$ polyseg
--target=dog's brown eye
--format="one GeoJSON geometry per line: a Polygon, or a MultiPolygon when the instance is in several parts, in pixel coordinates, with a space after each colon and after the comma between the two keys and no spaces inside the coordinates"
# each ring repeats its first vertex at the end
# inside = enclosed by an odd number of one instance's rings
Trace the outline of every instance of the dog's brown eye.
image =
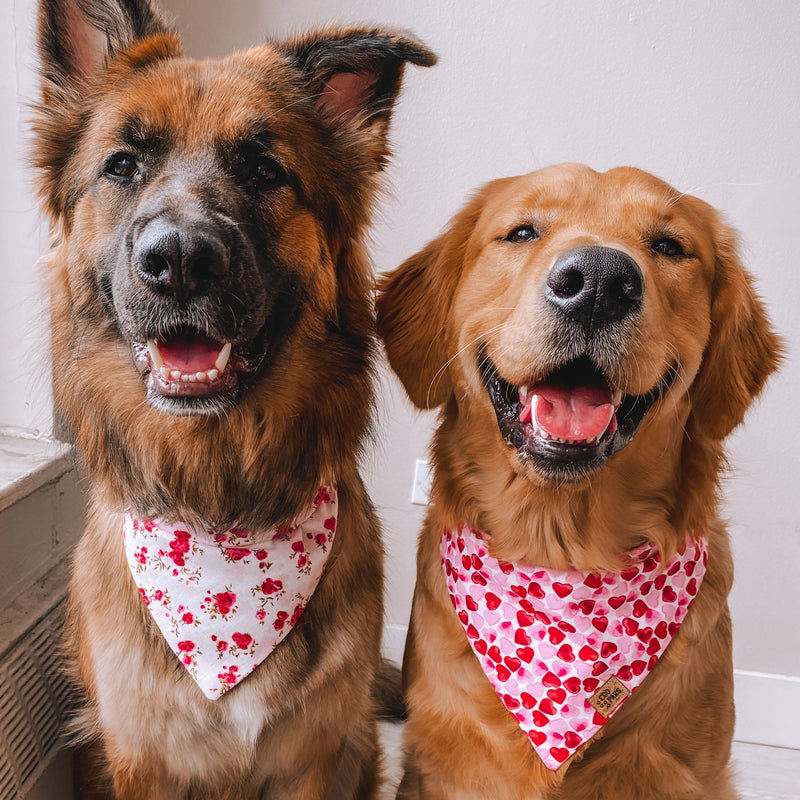
{"type": "Polygon", "coordinates": [[[532,226],[528,225],[523,225],[514,229],[506,236],[506,240],[515,243],[523,243],[533,241],[539,238],[538,234],[532,226]]]}
{"type": "Polygon", "coordinates": [[[671,257],[677,257],[684,256],[685,252],[680,242],[671,237],[663,237],[654,241],[652,245],[654,252],[671,257]]]}
{"type": "Polygon", "coordinates": [[[125,154],[115,154],[107,163],[105,169],[106,174],[116,178],[129,179],[135,176],[139,171],[139,167],[136,159],[129,155],[125,154]]]}
{"type": "Polygon", "coordinates": [[[287,179],[286,173],[278,163],[271,159],[261,159],[256,166],[256,181],[259,188],[263,191],[268,191],[278,188],[286,183],[287,179]]]}

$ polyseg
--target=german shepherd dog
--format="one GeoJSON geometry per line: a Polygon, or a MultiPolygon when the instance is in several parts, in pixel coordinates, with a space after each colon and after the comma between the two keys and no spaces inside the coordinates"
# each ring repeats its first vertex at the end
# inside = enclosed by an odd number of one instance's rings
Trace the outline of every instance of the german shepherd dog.
{"type": "MultiPolygon", "coordinates": [[[[364,239],[388,151],[387,132],[406,63],[430,67],[436,57],[409,33],[382,29],[329,27],[290,41],[268,43],[214,62],[189,60],[160,12],[146,0],[41,0],[39,22],[42,92],[35,119],[35,153],[40,195],[53,227],[53,245],[44,262],[51,293],[53,371],[58,409],[69,427],[90,487],[89,521],[75,557],[66,639],[86,700],[79,724],[84,740],[95,743],[116,798],[281,798],[372,798],[379,781],[375,694],[382,624],[382,553],[379,526],[356,467],[372,410],[371,363],[374,355],[372,281],[364,239]],[[255,563],[265,554],[248,549],[250,532],[297,530],[288,524],[321,502],[321,486],[336,487],[338,508],[329,558],[306,608],[293,615],[291,631],[248,677],[214,700],[204,695],[189,672],[194,656],[189,635],[172,649],[146,603],[157,600],[137,583],[125,548],[130,533],[151,532],[154,519],[184,529],[158,557],[170,567],[198,548],[188,531],[203,531],[221,541],[235,531],[240,547],[223,551],[228,561],[255,563]]],[[[206,599],[206,611],[231,614],[236,592],[231,590],[206,599]]],[[[239,629],[232,638],[242,653],[254,647],[251,634],[239,629]]],[[[223,668],[234,644],[215,640],[223,668]]]]}
{"type": "Polygon", "coordinates": [[[418,408],[442,408],[434,440],[432,500],[419,542],[416,588],[404,664],[408,708],[406,773],[399,797],[432,800],[677,800],[731,800],[736,797],[727,768],[734,723],[731,627],[726,598],[734,576],[728,534],[719,512],[718,487],[724,464],[723,444],[779,363],[784,349],[737,253],[737,237],[714,208],[637,169],[621,168],[602,173],[574,163],[492,182],[478,191],[442,234],[384,279],[378,302],[378,324],[390,361],[418,408]]]}

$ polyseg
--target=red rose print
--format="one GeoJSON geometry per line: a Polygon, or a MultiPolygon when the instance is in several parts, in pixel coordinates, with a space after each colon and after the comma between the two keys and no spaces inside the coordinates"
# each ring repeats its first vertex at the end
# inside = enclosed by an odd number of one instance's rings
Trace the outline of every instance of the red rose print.
{"type": "Polygon", "coordinates": [[[193,651],[195,648],[195,644],[191,641],[186,640],[184,641],[178,642],[178,648],[181,652],[185,652],[187,653],[193,651]]]}
{"type": "Polygon", "coordinates": [[[261,585],[261,591],[266,595],[272,594],[283,590],[283,584],[281,580],[274,580],[268,577],[261,585]]]}
{"type": "Polygon", "coordinates": [[[224,616],[228,614],[236,601],[236,594],[228,591],[216,594],[213,597],[215,607],[218,612],[224,616]]]}
{"type": "Polygon", "coordinates": [[[290,621],[290,625],[294,626],[299,619],[302,614],[304,610],[304,606],[300,605],[297,605],[294,610],[290,621]]]}
{"type": "Polygon", "coordinates": [[[302,568],[306,566],[309,562],[308,557],[304,555],[302,555],[298,557],[297,562],[297,566],[298,568],[302,568]]]}
{"type": "Polygon", "coordinates": [[[223,671],[218,674],[218,678],[223,684],[232,685],[236,683],[238,679],[238,666],[234,665],[223,671]]]}
{"type": "Polygon", "coordinates": [[[244,548],[230,548],[225,551],[227,557],[234,561],[238,561],[251,555],[251,550],[244,548]]]}
{"type": "Polygon", "coordinates": [[[222,653],[228,650],[228,646],[227,642],[223,641],[219,641],[218,643],[217,641],[217,650],[222,653]]]}
{"type": "Polygon", "coordinates": [[[186,624],[191,624],[194,620],[193,614],[189,613],[191,612],[187,612],[183,614],[182,618],[182,622],[186,624]]]}
{"type": "Polygon", "coordinates": [[[237,646],[238,647],[243,650],[247,650],[250,646],[253,640],[249,634],[245,634],[237,632],[232,634],[232,639],[237,646]]]}
{"type": "Polygon", "coordinates": [[[330,517],[324,521],[324,527],[334,533],[336,526],[336,517],[330,517]]]}
{"type": "Polygon", "coordinates": [[[305,552],[304,542],[300,541],[292,542],[291,548],[293,552],[300,553],[305,552]]]}
{"type": "Polygon", "coordinates": [[[268,557],[268,552],[264,550],[259,550],[255,552],[256,559],[259,561],[263,561],[267,559],[268,557]]]}
{"type": "Polygon", "coordinates": [[[266,616],[266,613],[264,609],[260,609],[256,611],[256,618],[260,621],[264,620],[266,616]]]}
{"type": "Polygon", "coordinates": [[[154,597],[157,601],[161,601],[162,600],[164,596],[162,591],[157,589],[154,593],[154,597]]]}
{"type": "Polygon", "coordinates": [[[314,505],[319,505],[322,503],[326,503],[330,502],[330,496],[327,489],[325,487],[321,487],[319,491],[317,496],[314,501],[314,505]]]}
{"type": "Polygon", "coordinates": [[[318,546],[324,546],[328,542],[328,538],[326,534],[321,533],[316,535],[315,540],[318,546]]]}

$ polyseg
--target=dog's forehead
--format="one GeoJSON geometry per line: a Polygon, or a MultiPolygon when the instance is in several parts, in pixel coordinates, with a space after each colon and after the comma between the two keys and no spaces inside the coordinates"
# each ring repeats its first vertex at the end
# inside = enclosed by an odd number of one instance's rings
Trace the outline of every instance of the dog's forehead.
{"type": "Polygon", "coordinates": [[[575,223],[581,220],[599,222],[604,220],[617,225],[621,219],[631,222],[675,219],[684,214],[687,201],[693,200],[654,176],[634,168],[618,168],[602,173],[580,164],[565,164],[551,167],[524,175],[496,182],[487,188],[483,219],[505,217],[511,224],[527,215],[545,219],[554,223],[575,223]]]}
{"type": "Polygon", "coordinates": [[[129,137],[179,143],[182,148],[190,147],[192,143],[233,142],[252,135],[253,131],[270,128],[278,133],[289,121],[293,130],[304,121],[303,105],[308,105],[308,100],[294,82],[292,73],[278,53],[265,46],[219,60],[167,59],[132,72],[110,89],[97,106],[93,121],[97,129],[108,137],[129,137]]]}

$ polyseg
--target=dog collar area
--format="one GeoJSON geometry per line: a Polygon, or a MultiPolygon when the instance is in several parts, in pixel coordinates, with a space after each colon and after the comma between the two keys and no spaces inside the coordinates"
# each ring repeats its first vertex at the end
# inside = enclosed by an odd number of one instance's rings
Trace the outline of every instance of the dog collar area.
{"type": "Polygon", "coordinates": [[[706,539],[689,539],[677,555],[662,565],[657,548],[648,544],[629,553],[619,572],[561,570],[499,561],[489,553],[487,538],[463,523],[457,530],[444,529],[439,545],[448,591],[471,648],[493,688],[548,769],[557,770],[601,729],[646,678],[677,632],[704,578],[709,550],[706,539]]]}

